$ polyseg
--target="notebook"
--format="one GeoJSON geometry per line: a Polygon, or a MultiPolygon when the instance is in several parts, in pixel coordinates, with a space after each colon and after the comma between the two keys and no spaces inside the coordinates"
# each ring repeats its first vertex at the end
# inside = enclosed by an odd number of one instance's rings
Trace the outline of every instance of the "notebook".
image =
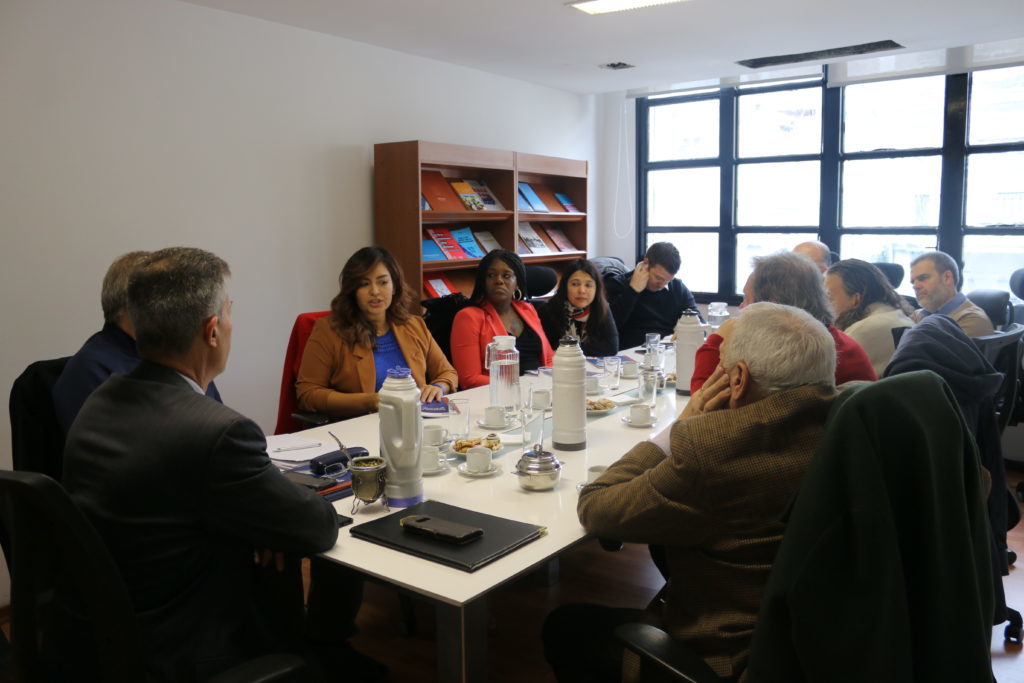
{"type": "Polygon", "coordinates": [[[472,572],[484,566],[545,534],[547,528],[473,511],[432,500],[427,500],[384,517],[352,527],[350,532],[352,536],[468,572],[472,572]],[[480,538],[464,545],[457,545],[408,532],[401,527],[400,519],[410,515],[429,515],[483,529],[484,533],[480,538]]]}

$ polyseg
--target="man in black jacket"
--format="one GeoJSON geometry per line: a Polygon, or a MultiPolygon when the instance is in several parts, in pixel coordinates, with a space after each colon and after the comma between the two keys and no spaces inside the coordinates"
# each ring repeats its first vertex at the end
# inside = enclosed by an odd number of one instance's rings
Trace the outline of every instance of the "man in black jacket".
{"type": "Polygon", "coordinates": [[[676,247],[669,242],[657,242],[649,247],[642,262],[631,272],[609,278],[605,283],[610,307],[619,332],[619,348],[626,349],[643,344],[647,333],[656,332],[663,336],[673,333],[677,322],[683,311],[689,309],[698,310],[696,302],[690,290],[675,276],[681,265],[681,257],[676,247]]]}

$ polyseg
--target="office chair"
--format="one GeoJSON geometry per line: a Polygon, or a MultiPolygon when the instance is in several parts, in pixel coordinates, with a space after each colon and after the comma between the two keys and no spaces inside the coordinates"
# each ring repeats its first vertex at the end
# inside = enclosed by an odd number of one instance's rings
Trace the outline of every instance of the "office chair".
{"type": "Polygon", "coordinates": [[[1001,290],[987,289],[978,289],[966,294],[967,298],[985,311],[997,331],[1005,329],[1014,322],[1014,309],[1009,300],[1009,293],[1001,290]]]}
{"type": "MultiPolygon", "coordinates": [[[[977,455],[948,386],[933,372],[923,371],[888,378],[844,391],[833,406],[824,438],[806,471],[787,515],[787,525],[762,597],[747,667],[747,680],[768,683],[799,681],[902,683],[913,681],[991,681],[990,645],[992,598],[989,540],[982,479],[977,455]]],[[[690,649],[645,625],[629,624],[616,628],[616,636],[642,659],[645,669],[676,680],[708,683],[719,679],[690,649]],[[691,660],[673,658],[683,651],[691,660]]]]}
{"type": "Polygon", "coordinates": [[[1021,366],[1024,347],[1021,340],[1024,335],[1024,323],[1011,323],[1004,331],[989,335],[973,338],[973,342],[995,369],[1004,374],[1004,380],[995,401],[1000,433],[1003,431],[1015,413],[1015,408],[1021,392],[1021,366]]]}
{"type": "MultiPolygon", "coordinates": [[[[1010,291],[1019,299],[1024,300],[1024,268],[1016,270],[1012,273],[1009,282],[1010,291]]],[[[1016,304],[1014,307],[1014,320],[1024,322],[1024,304],[1016,304]]]]}
{"type": "Polygon", "coordinates": [[[419,303],[424,309],[424,321],[431,334],[449,362],[452,362],[451,347],[451,329],[455,315],[463,308],[469,304],[469,299],[459,291],[445,296],[423,300],[419,303]]]}
{"type": "MultiPolygon", "coordinates": [[[[105,683],[146,683],[145,668],[135,611],[117,566],[96,530],[56,480],[40,473],[0,471],[0,524],[6,540],[5,555],[11,578],[11,661],[13,680],[23,683],[35,683],[50,680],[48,668],[60,661],[75,668],[77,680],[88,680],[91,674],[105,683]],[[56,609],[44,609],[54,592],[73,602],[77,618],[86,624],[85,630],[72,633],[73,650],[81,650],[81,658],[63,649],[56,657],[49,649],[56,647],[50,639],[56,609]]],[[[303,680],[304,663],[299,657],[274,653],[245,663],[213,678],[210,683],[266,683],[303,680]]]]}
{"type": "MultiPolygon", "coordinates": [[[[902,265],[888,262],[874,262],[871,264],[880,269],[892,286],[894,290],[898,289],[904,279],[905,271],[902,265]]],[[[901,294],[902,298],[914,309],[921,307],[915,297],[909,295],[901,294]]]]}
{"type": "Polygon", "coordinates": [[[321,311],[299,314],[295,319],[286,351],[282,376],[279,398],[278,420],[275,429],[275,434],[290,433],[311,427],[326,424],[332,421],[328,416],[312,412],[297,412],[295,384],[301,363],[304,350],[314,324],[320,318],[328,315],[331,311],[321,311]]]}
{"type": "Polygon", "coordinates": [[[530,265],[525,265],[526,277],[526,285],[524,294],[526,299],[532,299],[540,297],[547,297],[551,295],[557,286],[559,278],[557,272],[553,269],[546,266],[530,265]]]}
{"type": "Polygon", "coordinates": [[[62,358],[32,362],[15,380],[10,391],[9,408],[11,427],[13,468],[17,470],[41,472],[57,480],[61,479],[64,435],[57,421],[52,398],[53,388],[70,357],[62,358]]]}

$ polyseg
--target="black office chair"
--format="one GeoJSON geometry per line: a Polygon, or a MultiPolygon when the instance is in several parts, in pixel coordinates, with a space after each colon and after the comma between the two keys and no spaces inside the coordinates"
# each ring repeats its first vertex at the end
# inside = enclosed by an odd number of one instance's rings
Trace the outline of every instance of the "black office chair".
{"type": "Polygon", "coordinates": [[[9,399],[9,410],[11,425],[13,467],[17,470],[41,472],[57,480],[61,479],[64,435],[57,421],[52,398],[53,388],[70,357],[32,362],[16,379],[12,386],[9,399]]]}
{"type": "MultiPolygon", "coordinates": [[[[752,640],[747,675],[749,681],[860,681],[891,682],[951,680],[991,681],[990,645],[992,597],[988,526],[979,463],[956,404],[942,379],[927,370],[888,378],[843,392],[830,413],[826,436],[812,460],[787,515],[786,529],[764,592],[752,640]]],[[[664,678],[701,683],[718,682],[713,672],[684,645],[645,625],[627,624],[616,629],[616,637],[642,659],[641,681],[649,670],[664,678]]]]}
{"type": "MultiPolygon", "coordinates": [[[[54,590],[63,598],[73,599],[76,612],[91,628],[91,633],[75,633],[75,643],[88,655],[75,659],[71,653],[62,652],[59,657],[79,671],[83,681],[92,674],[105,683],[146,683],[136,616],[124,582],[102,539],[60,485],[48,476],[33,472],[0,471],[0,523],[5,539],[5,555],[11,578],[11,663],[13,680],[23,683],[50,681],[48,667],[54,664],[54,656],[43,657],[50,647],[48,616],[54,590]]],[[[285,654],[272,654],[244,663],[213,678],[210,683],[266,683],[305,680],[306,664],[298,657],[285,654]]]]}
{"type": "Polygon", "coordinates": [[[904,277],[905,271],[902,265],[894,263],[882,262],[875,262],[872,264],[879,268],[889,281],[893,288],[896,289],[901,285],[904,277]]]}
{"type": "Polygon", "coordinates": [[[532,299],[540,297],[546,297],[552,294],[558,283],[558,273],[553,269],[547,266],[525,265],[526,275],[526,286],[524,294],[526,299],[532,299]]]}
{"type": "Polygon", "coordinates": [[[1021,366],[1024,349],[1022,342],[1024,335],[1024,324],[1012,323],[1005,331],[981,337],[977,337],[972,340],[986,358],[996,370],[1004,374],[1004,382],[995,400],[1000,432],[1003,431],[1015,413],[1015,407],[1021,392],[1021,366]]]}
{"type": "Polygon", "coordinates": [[[976,305],[983,309],[997,331],[1005,329],[1014,322],[1014,309],[1009,300],[1009,293],[1001,290],[987,289],[978,289],[966,294],[967,298],[976,305]]]}
{"type": "Polygon", "coordinates": [[[423,316],[425,324],[449,362],[452,362],[451,347],[451,333],[452,325],[455,315],[463,308],[469,304],[469,299],[459,291],[445,296],[423,300],[419,303],[425,310],[423,316]]]}
{"type": "Polygon", "coordinates": [[[619,257],[609,256],[607,257],[591,257],[589,260],[594,264],[602,278],[605,280],[618,275],[623,275],[629,271],[622,260],[619,257]]]}
{"type": "MultiPolygon", "coordinates": [[[[1013,272],[1010,278],[1009,283],[1010,291],[1019,299],[1024,300],[1024,267],[1013,272]]],[[[1016,304],[1014,307],[1014,320],[1024,322],[1024,304],[1016,304]]]]}

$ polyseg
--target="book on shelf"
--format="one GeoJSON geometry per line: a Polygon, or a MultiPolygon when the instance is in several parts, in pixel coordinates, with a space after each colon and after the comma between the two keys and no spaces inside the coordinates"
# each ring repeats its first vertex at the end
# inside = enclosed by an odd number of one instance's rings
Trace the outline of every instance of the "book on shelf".
{"type": "Polygon", "coordinates": [[[447,259],[462,259],[469,258],[448,229],[427,227],[426,231],[445,255],[447,259]]]}
{"type": "Polygon", "coordinates": [[[546,185],[539,183],[533,183],[532,186],[536,194],[549,212],[565,212],[567,211],[556,197],[555,193],[546,185]]]}
{"type": "Polygon", "coordinates": [[[431,206],[426,198],[421,193],[421,210],[425,210],[427,211],[432,210],[431,206]]]}
{"type": "Polygon", "coordinates": [[[454,179],[449,182],[466,209],[473,211],[479,211],[484,210],[485,206],[481,198],[468,183],[462,180],[454,179]]]}
{"type": "Polygon", "coordinates": [[[554,227],[549,224],[541,224],[548,236],[560,251],[578,251],[572,243],[561,229],[554,227]]]}
{"type": "Polygon", "coordinates": [[[440,297],[455,293],[459,291],[451,281],[441,273],[431,274],[424,278],[424,291],[431,297],[440,297]]]}
{"type": "Polygon", "coordinates": [[[517,209],[520,211],[534,211],[528,200],[526,199],[521,190],[518,191],[516,196],[517,200],[517,209]]]}
{"type": "Polygon", "coordinates": [[[526,222],[521,222],[519,225],[519,237],[534,254],[550,254],[552,251],[535,230],[531,224],[526,222]]]}
{"type": "Polygon", "coordinates": [[[503,205],[497,199],[484,181],[472,179],[463,179],[469,185],[470,185],[483,202],[485,210],[493,211],[498,210],[504,210],[503,205]]]}
{"type": "Polygon", "coordinates": [[[421,181],[422,195],[434,211],[466,211],[465,207],[459,197],[441,172],[436,170],[422,169],[421,174],[421,181]]]}
{"type": "Polygon", "coordinates": [[[488,231],[481,231],[483,230],[475,232],[475,237],[483,249],[486,254],[495,249],[501,249],[501,246],[494,236],[488,231]]]}
{"type": "Polygon", "coordinates": [[[526,244],[521,235],[517,239],[517,254],[522,255],[527,255],[533,253],[530,249],[526,244]]]}
{"type": "Polygon", "coordinates": [[[468,227],[455,229],[450,230],[450,233],[470,258],[482,258],[485,254],[474,237],[474,232],[468,227]]]}
{"type": "Polygon", "coordinates": [[[533,189],[529,183],[522,181],[518,183],[520,193],[531,208],[526,210],[531,210],[535,212],[549,212],[548,208],[533,189]]]}
{"type": "Polygon", "coordinates": [[[554,196],[568,212],[580,212],[569,196],[564,193],[559,192],[555,192],[554,196]]]}
{"type": "Polygon", "coordinates": [[[422,261],[435,261],[446,260],[446,256],[432,239],[424,239],[422,242],[422,261]]]}

